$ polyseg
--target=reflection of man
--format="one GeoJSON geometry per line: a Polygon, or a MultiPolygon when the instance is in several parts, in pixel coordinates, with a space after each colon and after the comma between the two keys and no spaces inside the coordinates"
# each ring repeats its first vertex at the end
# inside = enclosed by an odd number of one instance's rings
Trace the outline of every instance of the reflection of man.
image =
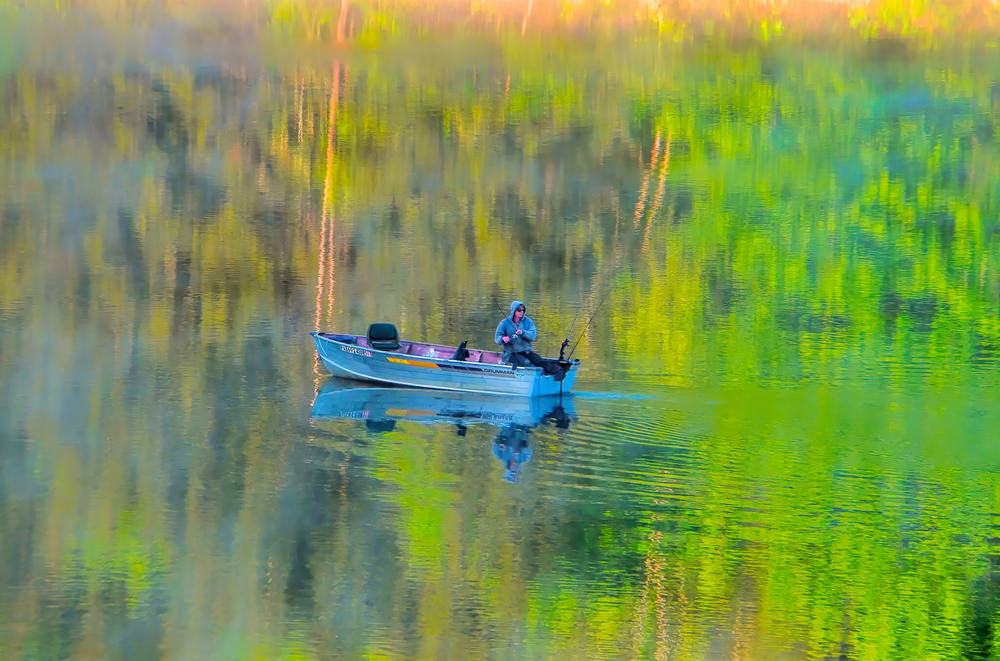
{"type": "Polygon", "coordinates": [[[493,455],[504,464],[504,472],[503,479],[512,483],[517,483],[522,465],[531,459],[532,451],[528,442],[530,435],[530,428],[522,425],[513,424],[501,429],[493,443],[493,455]]]}

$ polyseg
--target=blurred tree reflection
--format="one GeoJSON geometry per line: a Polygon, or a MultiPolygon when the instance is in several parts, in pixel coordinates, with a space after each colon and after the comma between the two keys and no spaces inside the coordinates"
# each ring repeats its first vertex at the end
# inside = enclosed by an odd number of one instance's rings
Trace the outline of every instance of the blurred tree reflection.
{"type": "Polygon", "coordinates": [[[199,657],[208,642],[231,657],[615,656],[623,650],[642,658],[984,657],[994,652],[996,451],[984,437],[998,422],[990,399],[1000,359],[999,65],[981,54],[995,38],[996,5],[970,2],[774,3],[371,3],[283,1],[259,3],[0,3],[0,403],[0,586],[0,652],[30,657],[199,657]],[[373,439],[344,426],[306,426],[303,410],[319,379],[305,332],[316,327],[358,330],[374,319],[393,318],[408,336],[488,346],[497,315],[515,295],[529,300],[551,353],[575,317],[587,319],[609,291],[577,354],[617,389],[649,391],[668,385],[735,391],[718,413],[680,422],[666,405],[636,414],[612,404],[601,432],[549,428],[532,436],[537,492],[489,481],[491,432],[399,425],[373,439]]]}

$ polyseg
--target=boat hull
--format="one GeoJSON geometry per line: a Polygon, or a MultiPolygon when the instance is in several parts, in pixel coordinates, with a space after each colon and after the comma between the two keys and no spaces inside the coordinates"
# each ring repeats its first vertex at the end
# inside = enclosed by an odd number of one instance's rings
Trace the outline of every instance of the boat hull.
{"type": "Polygon", "coordinates": [[[579,366],[579,361],[574,361],[561,382],[536,367],[513,367],[509,365],[453,360],[424,355],[416,356],[401,352],[381,351],[353,342],[343,341],[319,332],[312,333],[319,358],[331,374],[345,378],[413,387],[466,392],[536,397],[570,392],[579,366]]]}

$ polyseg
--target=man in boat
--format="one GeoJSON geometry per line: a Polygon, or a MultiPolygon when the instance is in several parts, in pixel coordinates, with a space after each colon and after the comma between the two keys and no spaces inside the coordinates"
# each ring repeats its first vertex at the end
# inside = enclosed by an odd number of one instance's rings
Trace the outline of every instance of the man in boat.
{"type": "Polygon", "coordinates": [[[532,350],[532,343],[537,337],[537,329],[531,318],[526,316],[524,303],[514,300],[510,306],[510,316],[503,319],[499,324],[495,333],[495,343],[503,346],[503,361],[516,367],[537,366],[545,368],[546,361],[532,350]]]}

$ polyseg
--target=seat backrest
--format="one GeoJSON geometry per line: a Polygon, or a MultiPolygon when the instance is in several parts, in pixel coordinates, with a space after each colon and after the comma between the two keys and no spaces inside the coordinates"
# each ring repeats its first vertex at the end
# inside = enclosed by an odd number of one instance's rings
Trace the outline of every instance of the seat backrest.
{"type": "Polygon", "coordinates": [[[468,340],[464,340],[456,350],[452,356],[451,355],[451,360],[458,361],[464,361],[470,358],[470,351],[466,348],[468,340]]]}
{"type": "Polygon", "coordinates": [[[387,351],[397,351],[400,347],[399,336],[396,327],[390,323],[374,323],[369,326],[367,335],[368,343],[372,349],[387,351]]]}

